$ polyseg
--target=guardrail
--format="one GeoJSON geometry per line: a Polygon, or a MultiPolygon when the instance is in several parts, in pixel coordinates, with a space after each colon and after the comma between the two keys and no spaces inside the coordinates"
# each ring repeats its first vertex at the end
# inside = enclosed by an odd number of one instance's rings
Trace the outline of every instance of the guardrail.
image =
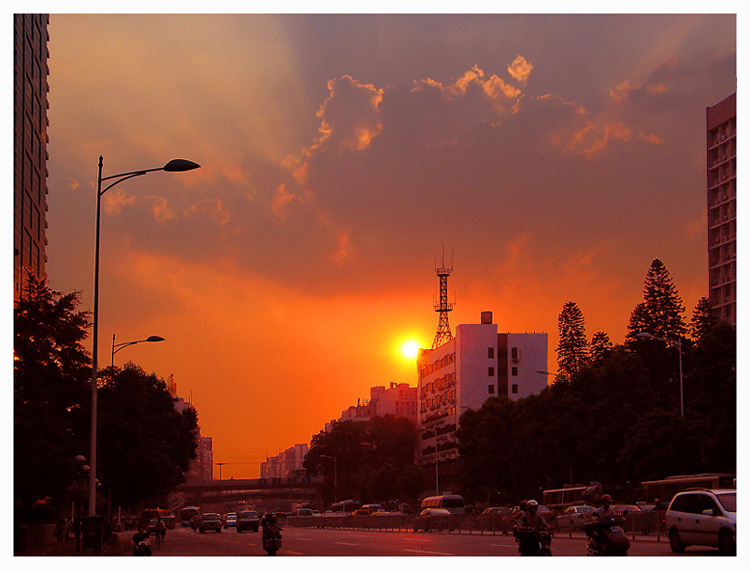
{"type": "MultiPolygon", "coordinates": [[[[425,531],[451,532],[473,534],[511,534],[513,522],[506,517],[489,516],[472,513],[437,517],[420,517],[416,515],[397,514],[393,515],[297,517],[290,517],[279,521],[285,526],[311,528],[332,528],[383,531],[405,532],[418,530],[425,531]]],[[[624,531],[634,539],[638,536],[654,536],[658,538],[665,536],[664,521],[664,512],[650,512],[628,513],[625,517],[624,531]]],[[[558,531],[553,520],[552,525],[556,532],[563,534],[581,534],[582,531],[558,531]]]]}

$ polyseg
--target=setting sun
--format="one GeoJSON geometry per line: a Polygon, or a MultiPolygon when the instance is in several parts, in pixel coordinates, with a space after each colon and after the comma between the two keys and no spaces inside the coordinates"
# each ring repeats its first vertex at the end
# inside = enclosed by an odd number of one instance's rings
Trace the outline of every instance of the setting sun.
{"type": "Polygon", "coordinates": [[[417,343],[413,341],[410,341],[405,343],[402,347],[402,354],[408,358],[412,358],[416,357],[418,353],[419,347],[417,343]]]}

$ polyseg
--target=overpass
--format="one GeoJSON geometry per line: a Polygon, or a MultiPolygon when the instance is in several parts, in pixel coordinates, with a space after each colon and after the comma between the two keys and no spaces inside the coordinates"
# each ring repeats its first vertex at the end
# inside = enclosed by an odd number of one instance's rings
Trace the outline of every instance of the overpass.
{"type": "Polygon", "coordinates": [[[174,492],[184,494],[184,504],[196,505],[204,508],[209,505],[215,506],[233,504],[244,502],[253,504],[318,503],[320,499],[320,492],[323,486],[323,476],[310,477],[241,479],[221,479],[205,480],[200,482],[184,483],[178,486],[174,492]]]}

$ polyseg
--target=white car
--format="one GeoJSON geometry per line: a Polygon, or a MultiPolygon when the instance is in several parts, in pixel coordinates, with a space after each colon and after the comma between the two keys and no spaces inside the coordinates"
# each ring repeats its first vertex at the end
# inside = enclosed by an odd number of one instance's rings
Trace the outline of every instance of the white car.
{"type": "Polygon", "coordinates": [[[688,545],[716,546],[723,554],[734,554],[736,550],[736,489],[693,489],[676,494],[673,498],[666,513],[666,529],[673,552],[682,553],[688,545]]]}
{"type": "Polygon", "coordinates": [[[581,530],[585,524],[591,520],[591,516],[595,509],[589,505],[576,505],[567,507],[556,519],[556,522],[559,530],[567,531],[574,530],[581,530]]]}

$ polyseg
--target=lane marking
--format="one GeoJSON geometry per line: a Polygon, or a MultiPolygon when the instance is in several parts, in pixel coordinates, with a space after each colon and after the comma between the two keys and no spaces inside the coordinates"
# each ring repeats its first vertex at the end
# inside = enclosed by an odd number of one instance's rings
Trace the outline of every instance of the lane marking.
{"type": "Polygon", "coordinates": [[[334,544],[341,545],[356,547],[361,545],[358,544],[348,543],[342,542],[334,542],[334,544]]]}
{"type": "Polygon", "coordinates": [[[428,554],[439,555],[452,556],[455,554],[451,553],[441,552],[424,550],[420,549],[421,550],[409,549],[402,549],[403,552],[412,552],[420,554],[428,554]]]}

